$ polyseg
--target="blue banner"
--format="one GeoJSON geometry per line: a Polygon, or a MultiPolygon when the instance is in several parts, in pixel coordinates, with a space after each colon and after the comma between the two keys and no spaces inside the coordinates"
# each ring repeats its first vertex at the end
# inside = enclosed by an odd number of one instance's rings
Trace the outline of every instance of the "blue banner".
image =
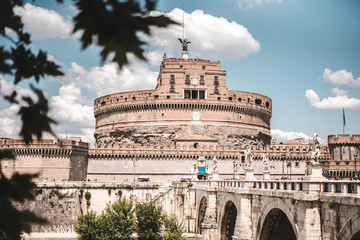
{"type": "Polygon", "coordinates": [[[198,167],[198,173],[201,174],[205,174],[206,172],[206,167],[198,167]]]}

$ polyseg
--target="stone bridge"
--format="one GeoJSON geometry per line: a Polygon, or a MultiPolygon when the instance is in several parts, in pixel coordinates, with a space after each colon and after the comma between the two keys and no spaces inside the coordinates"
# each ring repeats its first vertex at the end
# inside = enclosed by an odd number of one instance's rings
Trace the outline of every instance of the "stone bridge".
{"type": "Polygon", "coordinates": [[[108,203],[116,201],[120,197],[125,197],[136,202],[147,201],[153,201],[162,206],[165,211],[176,216],[183,221],[187,236],[198,236],[190,239],[219,240],[237,239],[248,240],[305,240],[309,239],[324,240],[355,240],[360,239],[360,181],[310,180],[254,180],[242,180],[194,181],[190,183],[177,182],[157,183],[137,183],[133,187],[131,183],[71,182],[39,182],[34,202],[19,207],[27,208],[48,219],[47,225],[41,226],[34,226],[32,235],[25,239],[53,239],[58,236],[64,239],[78,239],[73,229],[79,215],[91,209],[100,213],[108,203]],[[85,192],[89,192],[92,197],[88,200],[84,198],[85,192]]]}
{"type": "Polygon", "coordinates": [[[360,239],[360,181],[304,181],[254,180],[250,181],[242,180],[220,180],[218,181],[196,181],[188,185],[174,182],[175,203],[175,214],[184,219],[186,231],[201,234],[202,238],[208,240],[228,239],[255,240],[297,240],[313,239],[320,240],[355,240],[360,239]],[[181,185],[186,190],[181,191],[181,185]]]}

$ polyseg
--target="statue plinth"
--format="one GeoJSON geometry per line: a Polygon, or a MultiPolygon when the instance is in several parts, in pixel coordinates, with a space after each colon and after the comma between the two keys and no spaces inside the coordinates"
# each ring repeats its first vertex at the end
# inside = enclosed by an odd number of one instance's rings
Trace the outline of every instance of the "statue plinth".
{"type": "Polygon", "coordinates": [[[268,170],[264,170],[263,173],[263,179],[266,180],[271,180],[270,173],[270,171],[268,170]]]}
{"type": "Polygon", "coordinates": [[[188,53],[187,51],[182,51],[182,58],[187,59],[189,58],[188,53]]]}
{"type": "Polygon", "coordinates": [[[256,178],[254,176],[254,168],[250,167],[246,167],[245,169],[244,167],[245,175],[245,180],[255,180],[256,178]]]}
{"type": "Polygon", "coordinates": [[[197,170],[193,170],[192,173],[192,180],[197,180],[197,175],[198,171],[197,170]]]}
{"type": "Polygon", "coordinates": [[[319,162],[315,161],[311,161],[308,167],[309,179],[310,180],[314,180],[318,181],[319,180],[326,180],[326,179],[323,175],[322,167],[319,162]]]}
{"type": "Polygon", "coordinates": [[[219,178],[219,174],[216,170],[216,172],[213,172],[212,175],[212,180],[218,180],[219,178]]]}

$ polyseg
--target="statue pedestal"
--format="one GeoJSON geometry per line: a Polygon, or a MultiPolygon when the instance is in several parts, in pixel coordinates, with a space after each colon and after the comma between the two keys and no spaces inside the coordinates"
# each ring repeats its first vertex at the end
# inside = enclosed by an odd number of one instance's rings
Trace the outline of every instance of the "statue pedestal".
{"type": "Polygon", "coordinates": [[[213,172],[212,175],[212,180],[218,180],[219,178],[219,173],[217,172],[213,172]]]}
{"type": "Polygon", "coordinates": [[[245,180],[255,180],[254,173],[254,168],[249,167],[245,167],[247,168],[244,168],[245,174],[245,180]]]}
{"type": "Polygon", "coordinates": [[[326,180],[326,179],[323,175],[322,167],[319,162],[315,162],[313,161],[311,162],[310,163],[308,169],[309,176],[309,180],[319,181],[320,180],[326,180]]]}
{"type": "Polygon", "coordinates": [[[266,180],[271,180],[270,175],[270,171],[268,170],[264,170],[263,173],[263,179],[266,180]]]}
{"type": "Polygon", "coordinates": [[[193,171],[192,174],[192,180],[197,180],[197,171],[193,171]]]}
{"type": "Polygon", "coordinates": [[[187,59],[189,58],[188,53],[187,51],[182,51],[182,58],[187,59]]]}

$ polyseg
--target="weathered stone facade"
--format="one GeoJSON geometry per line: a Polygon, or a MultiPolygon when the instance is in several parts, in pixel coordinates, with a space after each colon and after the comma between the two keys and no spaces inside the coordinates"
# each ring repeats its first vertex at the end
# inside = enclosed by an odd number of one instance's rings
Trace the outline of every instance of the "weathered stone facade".
{"type": "Polygon", "coordinates": [[[0,149],[8,149],[13,150],[16,158],[15,160],[8,160],[6,159],[0,162],[2,170],[5,176],[10,177],[14,172],[23,173],[39,174],[37,180],[56,181],[81,181],[87,178],[88,157],[89,145],[88,143],[81,142],[80,138],[60,139],[56,142],[52,139],[33,140],[32,144],[26,144],[20,139],[14,139],[0,138],[0,149]]]}
{"type": "Polygon", "coordinates": [[[94,105],[94,112],[96,120],[95,138],[97,147],[101,148],[109,145],[128,144],[176,146],[177,140],[191,136],[195,141],[197,136],[204,136],[217,142],[218,145],[224,146],[245,147],[245,145],[253,145],[264,146],[270,144],[270,123],[272,103],[270,98],[254,93],[228,90],[226,86],[226,71],[221,69],[220,62],[213,62],[201,59],[164,58],[161,65],[156,89],[152,90],[127,92],[118,93],[105,96],[96,99],[94,105]]]}
{"type": "Polygon", "coordinates": [[[324,171],[325,175],[329,178],[354,178],[359,176],[360,164],[355,160],[359,160],[360,146],[360,135],[339,134],[338,136],[334,135],[328,135],[328,141],[329,153],[330,155],[329,160],[324,160],[324,171]]]}

